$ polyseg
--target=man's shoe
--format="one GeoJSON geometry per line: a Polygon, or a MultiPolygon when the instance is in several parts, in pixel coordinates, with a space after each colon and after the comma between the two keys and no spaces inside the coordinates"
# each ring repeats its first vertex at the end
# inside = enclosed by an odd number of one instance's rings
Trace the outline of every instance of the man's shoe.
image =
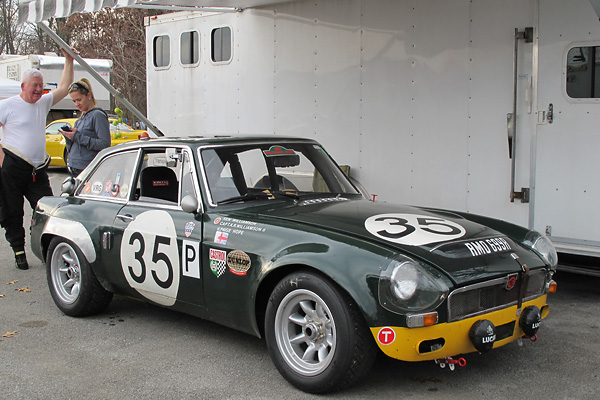
{"type": "Polygon", "coordinates": [[[15,258],[16,268],[21,270],[25,270],[29,269],[29,266],[26,257],[25,251],[19,251],[15,252],[15,258]]]}

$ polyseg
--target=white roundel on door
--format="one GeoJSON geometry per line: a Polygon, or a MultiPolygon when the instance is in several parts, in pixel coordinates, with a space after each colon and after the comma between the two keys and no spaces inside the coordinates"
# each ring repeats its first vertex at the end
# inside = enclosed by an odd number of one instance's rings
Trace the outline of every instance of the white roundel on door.
{"type": "Polygon", "coordinates": [[[179,287],[180,277],[179,253],[177,247],[177,237],[174,223],[171,217],[167,212],[159,210],[152,210],[137,215],[124,231],[120,251],[120,255],[123,272],[130,286],[148,299],[156,303],[167,306],[171,306],[175,303],[179,287]]]}
{"type": "Polygon", "coordinates": [[[409,214],[381,214],[370,217],[365,221],[365,228],[373,235],[387,241],[405,245],[418,246],[447,241],[458,239],[466,234],[465,228],[456,222],[441,218],[432,216],[409,214]]]}

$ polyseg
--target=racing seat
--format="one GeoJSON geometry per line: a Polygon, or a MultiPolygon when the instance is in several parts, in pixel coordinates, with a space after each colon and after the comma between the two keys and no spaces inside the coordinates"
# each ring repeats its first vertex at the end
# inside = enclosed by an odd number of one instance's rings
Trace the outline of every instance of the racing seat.
{"type": "Polygon", "coordinates": [[[141,173],[141,196],[165,200],[173,202],[177,202],[178,198],[178,181],[175,172],[169,168],[164,166],[154,166],[143,169],[141,173]]]}

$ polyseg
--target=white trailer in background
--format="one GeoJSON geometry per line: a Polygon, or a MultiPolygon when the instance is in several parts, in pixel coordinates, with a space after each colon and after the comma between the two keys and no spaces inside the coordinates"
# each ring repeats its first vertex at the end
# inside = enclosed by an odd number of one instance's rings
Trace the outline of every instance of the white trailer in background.
{"type": "MultiPolygon", "coordinates": [[[[32,68],[40,70],[44,77],[45,90],[51,91],[57,87],[60,81],[64,65],[64,57],[48,55],[0,55],[0,77],[10,79],[14,81],[21,82],[22,74],[25,70],[32,68]]],[[[53,107],[48,117],[49,121],[62,118],[73,118],[77,110],[68,96],[53,107]]],[[[112,60],[104,59],[84,59],[104,80],[110,83],[112,68],[112,60]]],[[[105,110],[111,110],[110,97],[110,93],[102,86],[98,84],[93,84],[94,94],[99,107],[105,110]]],[[[83,77],[87,78],[93,83],[95,79],[77,63],[75,63],[74,80],[76,81],[83,77]]]]}
{"type": "Polygon", "coordinates": [[[225,134],[257,134],[294,135],[317,138],[340,163],[351,165],[351,173],[375,195],[377,200],[447,208],[492,216],[545,232],[563,253],[600,257],[600,29],[598,0],[312,0],[279,3],[230,13],[182,12],[146,18],[147,46],[148,116],[168,137],[225,134]]]}

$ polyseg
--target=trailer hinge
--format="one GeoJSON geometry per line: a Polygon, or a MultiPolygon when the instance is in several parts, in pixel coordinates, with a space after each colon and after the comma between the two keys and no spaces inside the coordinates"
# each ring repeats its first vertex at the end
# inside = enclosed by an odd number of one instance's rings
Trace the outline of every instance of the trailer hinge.
{"type": "Polygon", "coordinates": [[[511,202],[514,202],[515,199],[520,199],[521,203],[529,203],[530,201],[530,188],[521,188],[521,191],[513,191],[511,194],[511,202]]]}

